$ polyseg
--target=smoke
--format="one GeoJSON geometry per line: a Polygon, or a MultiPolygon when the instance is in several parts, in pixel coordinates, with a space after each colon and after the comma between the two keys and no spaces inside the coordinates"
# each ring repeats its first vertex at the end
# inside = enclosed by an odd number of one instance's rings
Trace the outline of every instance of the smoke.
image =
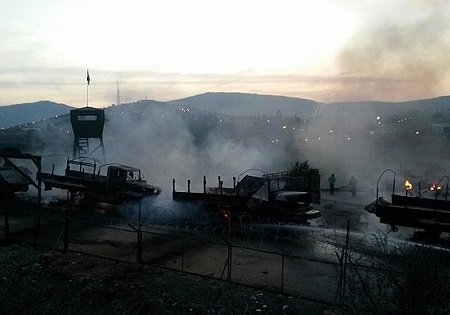
{"type": "Polygon", "coordinates": [[[106,111],[107,121],[105,127],[104,136],[108,162],[116,162],[140,168],[149,184],[161,187],[162,192],[159,196],[142,200],[141,204],[128,203],[120,209],[121,214],[132,218],[137,217],[140,206],[142,215],[153,222],[168,220],[179,221],[188,218],[207,222],[206,213],[199,204],[179,203],[171,200],[172,180],[175,179],[176,191],[187,191],[187,180],[191,180],[191,192],[203,192],[203,176],[207,177],[207,186],[218,186],[218,175],[225,187],[232,187],[234,178],[239,181],[239,175],[249,169],[271,170],[278,161],[279,152],[269,152],[261,147],[261,140],[253,139],[248,142],[230,138],[211,113],[203,123],[201,112],[187,113],[174,106],[151,101],[129,105],[111,107],[106,111]]]}
{"type": "Polygon", "coordinates": [[[342,111],[335,110],[336,106],[331,105],[323,109],[320,116],[311,121],[303,128],[295,134],[295,148],[303,160],[308,160],[311,166],[320,170],[322,177],[322,187],[327,188],[327,179],[331,174],[335,174],[336,178],[336,187],[344,186],[348,184],[351,176],[356,176],[360,187],[373,185],[373,174],[377,173],[380,161],[375,157],[380,153],[371,144],[372,140],[367,129],[368,125],[367,119],[365,115],[371,115],[365,111],[363,115],[356,109],[351,110],[350,116],[346,110],[342,111]]]}
{"type": "Polygon", "coordinates": [[[332,104],[322,109],[321,116],[310,126],[311,132],[296,135],[296,147],[301,148],[309,161],[314,161],[326,179],[333,172],[337,177],[336,187],[347,185],[351,175],[356,176],[360,185],[373,187],[378,177],[387,168],[395,169],[399,176],[413,175],[423,178],[438,178],[448,171],[445,160],[448,144],[445,140],[425,131],[431,129],[432,122],[426,108],[420,113],[413,113],[414,117],[407,125],[386,121],[387,116],[394,120],[395,115],[402,115],[397,106],[395,110],[369,104],[368,100],[398,101],[408,99],[420,99],[434,96],[448,92],[449,73],[448,62],[448,52],[450,47],[448,22],[450,13],[448,5],[434,5],[427,1],[401,1],[393,3],[374,4],[370,2],[362,2],[358,5],[363,8],[360,26],[336,57],[336,62],[340,76],[337,80],[337,90],[333,95],[333,100],[362,101],[357,104],[332,104]],[[381,117],[381,125],[377,126],[376,117],[381,117]]]}
{"type": "Polygon", "coordinates": [[[151,224],[184,223],[188,222],[192,224],[204,225],[209,223],[208,212],[203,209],[203,205],[199,203],[190,203],[173,201],[167,192],[157,197],[150,196],[135,202],[128,202],[123,204],[118,207],[118,213],[123,217],[139,222],[139,219],[144,220],[146,224],[151,224]]]}
{"type": "MultiPolygon", "coordinates": [[[[403,129],[399,127],[399,136],[395,136],[395,132],[386,136],[378,128],[376,117],[380,114],[380,106],[368,106],[371,104],[339,104],[317,105],[317,115],[306,121],[291,117],[273,117],[262,119],[244,119],[236,117],[223,117],[202,111],[186,110],[170,104],[153,101],[144,101],[131,104],[110,107],[105,110],[106,120],[104,138],[107,162],[120,163],[140,168],[147,182],[163,189],[160,196],[143,200],[140,205],[143,216],[151,222],[177,221],[193,217],[202,222],[208,222],[200,205],[172,202],[172,179],[176,180],[176,191],[187,191],[187,180],[191,180],[191,192],[203,192],[203,176],[207,177],[207,186],[218,186],[217,176],[221,176],[225,187],[230,187],[234,176],[239,181],[239,175],[250,169],[272,172],[288,170],[292,162],[308,160],[311,167],[320,169],[322,177],[322,187],[327,188],[327,179],[333,172],[337,177],[336,187],[347,186],[351,176],[356,176],[360,189],[373,192],[377,179],[386,168],[398,170],[398,183],[403,184],[400,176],[413,174],[419,177],[437,178],[445,173],[447,164],[443,158],[450,154],[447,144],[433,136],[423,138],[401,134],[403,129]],[[436,168],[442,158],[442,169],[436,168]],[[430,152],[437,154],[429,159],[430,152]]],[[[120,209],[121,213],[130,218],[136,218],[139,205],[130,203],[120,209]]],[[[420,119],[412,120],[424,125],[431,124],[421,111],[420,119]]],[[[54,172],[61,175],[65,164],[61,164],[54,172]]],[[[56,156],[48,156],[45,161],[52,162],[57,160],[56,156]]],[[[66,141],[70,144],[74,140],[68,135],[66,141]]],[[[61,154],[71,146],[66,146],[64,150],[56,151],[61,154]]],[[[396,128],[395,122],[391,127],[396,128]]]]}
{"type": "Polygon", "coordinates": [[[160,187],[165,191],[172,191],[172,179],[176,180],[177,190],[183,191],[187,189],[186,181],[191,180],[191,191],[203,191],[203,176],[207,177],[207,186],[217,186],[217,177],[221,176],[225,186],[230,187],[233,182],[233,178],[250,169],[261,169],[268,171],[283,167],[273,165],[280,165],[279,152],[269,152],[261,146],[261,140],[256,139],[243,142],[242,140],[230,138],[227,130],[221,129],[219,123],[212,118],[206,122],[195,120],[203,114],[198,112],[186,114],[174,106],[150,101],[146,105],[140,104],[124,107],[118,106],[111,108],[106,112],[107,118],[104,135],[108,161],[126,164],[140,168],[148,182],[160,187]],[[195,128],[189,128],[189,119],[195,121],[195,128]],[[199,131],[193,130],[200,127],[199,131]]]}
{"type": "Polygon", "coordinates": [[[424,5],[414,9],[423,9],[419,18],[409,18],[403,15],[400,7],[397,16],[393,16],[393,12],[388,12],[384,15],[376,14],[376,19],[372,16],[365,19],[365,23],[354,35],[340,52],[337,57],[337,62],[342,78],[339,90],[335,95],[335,99],[358,100],[368,100],[373,99],[394,101],[431,97],[447,92],[449,75],[448,62],[448,53],[450,46],[448,21],[450,16],[450,12],[445,5],[441,6],[424,5]]]}
{"type": "Polygon", "coordinates": [[[147,180],[165,188],[171,187],[171,182],[174,175],[173,170],[182,178],[190,177],[197,167],[198,152],[192,149],[193,138],[182,120],[180,115],[157,105],[147,108],[134,104],[135,109],[129,106],[121,111],[107,111],[108,120],[105,126],[105,144],[108,161],[122,163],[140,168],[147,180]]]}
{"type": "MultiPolygon", "coordinates": [[[[107,120],[104,133],[105,145],[108,162],[116,162],[140,168],[147,182],[161,188],[164,193],[157,199],[171,199],[172,182],[175,178],[177,191],[187,191],[187,180],[191,181],[191,192],[203,192],[203,176],[207,177],[207,186],[218,186],[218,175],[227,187],[232,187],[234,177],[239,180],[239,175],[248,170],[259,170],[258,176],[263,172],[272,172],[288,170],[294,161],[308,161],[311,167],[320,169],[322,177],[322,187],[327,188],[327,179],[333,172],[337,177],[336,187],[346,186],[352,176],[356,176],[360,189],[374,189],[378,177],[387,168],[395,169],[399,177],[412,175],[423,178],[436,179],[447,172],[446,163],[439,162],[448,152],[445,140],[435,135],[416,135],[414,128],[424,125],[430,126],[431,122],[423,115],[413,118],[409,128],[393,123],[387,128],[378,128],[376,117],[380,115],[386,119],[379,106],[372,107],[367,104],[347,104],[325,105],[319,108],[318,116],[294,128],[281,129],[282,121],[260,126],[249,122],[219,123],[218,116],[197,111],[187,113],[172,105],[151,101],[111,107],[106,110],[107,120]],[[269,144],[270,137],[276,138],[279,142],[269,144]],[[395,132],[385,135],[384,130],[395,132]],[[436,153],[431,159],[430,152],[436,153]]],[[[383,120],[384,125],[389,123],[383,120]]]]}
{"type": "MultiPolygon", "coordinates": [[[[396,171],[397,185],[403,185],[405,177],[413,177],[423,182],[436,182],[442,176],[450,172],[446,158],[450,153],[447,139],[433,132],[432,127],[432,118],[433,111],[423,108],[418,112],[410,111],[406,114],[401,104],[397,106],[368,103],[361,102],[353,104],[333,104],[323,105],[317,117],[309,121],[306,126],[295,134],[294,148],[304,160],[308,160],[312,166],[319,169],[322,175],[322,188],[328,187],[327,179],[333,172],[336,177],[336,187],[348,186],[351,176],[355,176],[358,181],[359,188],[364,190],[375,189],[379,176],[388,168],[396,171]]],[[[389,173],[383,178],[392,181],[393,175],[389,173]]]]}

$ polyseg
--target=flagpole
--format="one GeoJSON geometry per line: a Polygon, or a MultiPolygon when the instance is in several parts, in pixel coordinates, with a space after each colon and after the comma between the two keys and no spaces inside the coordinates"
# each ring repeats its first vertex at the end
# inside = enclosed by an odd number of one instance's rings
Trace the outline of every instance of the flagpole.
{"type": "Polygon", "coordinates": [[[88,99],[88,94],[89,84],[87,84],[87,108],[89,106],[88,99]]]}
{"type": "Polygon", "coordinates": [[[89,71],[87,68],[87,107],[89,107],[89,103],[88,101],[89,93],[88,93],[90,82],[90,78],[89,71]]]}

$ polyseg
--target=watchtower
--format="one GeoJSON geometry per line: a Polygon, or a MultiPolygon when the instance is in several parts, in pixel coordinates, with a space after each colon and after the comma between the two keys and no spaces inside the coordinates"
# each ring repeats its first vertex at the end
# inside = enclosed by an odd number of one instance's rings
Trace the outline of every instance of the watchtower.
{"type": "Polygon", "coordinates": [[[101,158],[104,163],[106,158],[103,140],[103,133],[105,118],[105,114],[103,109],[98,109],[90,107],[83,107],[85,108],[75,109],[70,111],[71,123],[74,135],[73,158],[86,157],[95,158],[94,154],[100,147],[102,156],[101,158]]]}

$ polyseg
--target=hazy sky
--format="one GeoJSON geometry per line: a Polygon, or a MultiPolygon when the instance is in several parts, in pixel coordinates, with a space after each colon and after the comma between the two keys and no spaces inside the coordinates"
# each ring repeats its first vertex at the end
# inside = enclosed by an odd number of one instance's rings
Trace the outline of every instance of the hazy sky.
{"type": "Polygon", "coordinates": [[[122,102],[142,99],[171,100],[211,91],[232,91],[293,96],[327,102],[352,100],[378,100],[397,101],[431,97],[450,94],[450,0],[317,0],[313,1],[287,0],[129,0],[125,1],[99,0],[0,0],[0,105],[49,100],[81,107],[86,105],[86,68],[90,71],[89,106],[103,107],[116,102],[118,80],[122,102]]]}

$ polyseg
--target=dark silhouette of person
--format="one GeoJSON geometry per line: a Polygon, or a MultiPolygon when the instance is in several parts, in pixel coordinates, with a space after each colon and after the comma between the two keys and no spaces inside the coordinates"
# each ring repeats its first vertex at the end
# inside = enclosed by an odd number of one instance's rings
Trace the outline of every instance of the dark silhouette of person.
{"type": "Polygon", "coordinates": [[[334,187],[336,179],[334,175],[335,174],[331,174],[331,175],[328,179],[328,181],[330,189],[330,195],[334,195],[334,187]]]}
{"type": "Polygon", "coordinates": [[[352,196],[355,197],[356,195],[357,180],[356,180],[354,176],[352,176],[350,180],[349,185],[351,189],[352,196]]]}

